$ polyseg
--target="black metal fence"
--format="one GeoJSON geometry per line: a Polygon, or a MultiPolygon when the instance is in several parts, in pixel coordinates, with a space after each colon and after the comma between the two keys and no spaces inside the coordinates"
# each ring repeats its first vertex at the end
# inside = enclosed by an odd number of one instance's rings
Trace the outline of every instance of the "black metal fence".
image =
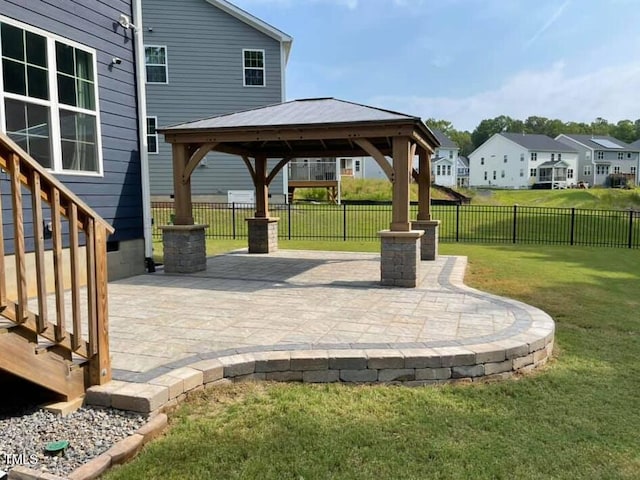
{"type": "MultiPolygon", "coordinates": [[[[439,237],[444,242],[553,244],[640,248],[640,211],[628,210],[593,210],[570,208],[525,207],[521,206],[433,205],[432,217],[441,221],[439,237]]],[[[272,216],[279,217],[279,235],[280,239],[356,241],[378,240],[378,231],[389,228],[392,210],[390,204],[355,205],[297,204],[269,205],[272,216]]],[[[193,212],[196,223],[208,225],[206,237],[234,239],[247,238],[247,227],[245,219],[253,216],[255,207],[251,204],[205,203],[193,203],[193,212]]],[[[152,207],[154,222],[154,238],[161,239],[161,233],[157,226],[171,224],[173,217],[173,202],[163,203],[153,202],[152,207]]],[[[417,206],[411,205],[411,218],[416,218],[417,206]]]]}

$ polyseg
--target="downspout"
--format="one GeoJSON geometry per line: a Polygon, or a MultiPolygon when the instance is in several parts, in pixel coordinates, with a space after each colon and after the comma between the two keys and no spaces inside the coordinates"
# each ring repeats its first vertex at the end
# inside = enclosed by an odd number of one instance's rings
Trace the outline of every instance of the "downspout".
{"type": "MultiPolygon", "coordinates": [[[[286,68],[288,61],[288,55],[287,48],[284,41],[280,40],[280,58],[281,68],[280,72],[281,82],[281,102],[286,102],[286,68]]],[[[282,181],[283,183],[282,188],[285,200],[285,204],[289,204],[289,194],[288,181],[289,183],[288,172],[290,163],[282,169],[282,181]]]]}
{"type": "Polygon", "coordinates": [[[132,0],[133,22],[138,28],[133,27],[134,37],[134,53],[135,63],[138,119],[139,145],[139,152],[141,168],[141,178],[145,258],[145,265],[148,272],[156,272],[153,257],[152,220],[149,175],[149,168],[146,115],[146,79],[142,22],[142,0],[132,0]]]}

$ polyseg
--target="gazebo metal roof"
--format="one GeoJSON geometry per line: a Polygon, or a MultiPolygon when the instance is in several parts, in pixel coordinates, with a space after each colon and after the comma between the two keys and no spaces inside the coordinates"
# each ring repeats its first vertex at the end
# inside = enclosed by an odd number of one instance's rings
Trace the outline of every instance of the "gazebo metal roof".
{"type": "Polygon", "coordinates": [[[419,117],[332,98],[317,98],[292,101],[180,124],[158,129],[169,143],[201,143],[216,144],[213,150],[246,156],[264,155],[270,158],[281,157],[291,158],[321,156],[359,156],[372,154],[354,143],[358,139],[367,139],[385,155],[391,155],[392,137],[407,136],[431,152],[440,142],[419,117]]]}

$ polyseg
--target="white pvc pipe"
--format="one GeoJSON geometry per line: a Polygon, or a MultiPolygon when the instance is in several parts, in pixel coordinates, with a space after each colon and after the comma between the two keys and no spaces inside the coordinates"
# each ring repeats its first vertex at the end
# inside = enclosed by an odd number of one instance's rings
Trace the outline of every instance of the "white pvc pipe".
{"type": "Polygon", "coordinates": [[[147,139],[146,104],[146,80],[144,46],[142,23],[142,7],[141,0],[133,0],[132,6],[133,12],[133,23],[136,27],[132,27],[134,39],[134,53],[136,78],[138,121],[139,143],[139,151],[141,170],[141,177],[143,220],[145,252],[145,263],[148,271],[154,271],[153,256],[152,221],[149,175],[149,165],[147,139]]]}

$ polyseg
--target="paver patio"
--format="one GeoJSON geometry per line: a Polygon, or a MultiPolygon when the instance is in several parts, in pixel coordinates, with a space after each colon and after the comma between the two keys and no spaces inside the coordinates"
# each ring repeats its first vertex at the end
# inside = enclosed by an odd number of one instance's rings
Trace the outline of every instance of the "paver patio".
{"type": "Polygon", "coordinates": [[[364,253],[301,251],[281,251],[267,255],[251,255],[241,251],[208,258],[206,271],[189,275],[149,274],[114,282],[109,285],[110,336],[114,379],[129,382],[145,382],[179,368],[203,360],[223,357],[239,353],[274,351],[396,349],[440,349],[444,353],[447,347],[465,347],[477,352],[511,348],[524,341],[526,345],[538,340],[543,347],[553,339],[553,322],[545,313],[522,303],[477,291],[462,284],[466,262],[464,257],[442,257],[432,262],[422,262],[419,287],[414,289],[380,287],[380,255],[364,253]]]}

